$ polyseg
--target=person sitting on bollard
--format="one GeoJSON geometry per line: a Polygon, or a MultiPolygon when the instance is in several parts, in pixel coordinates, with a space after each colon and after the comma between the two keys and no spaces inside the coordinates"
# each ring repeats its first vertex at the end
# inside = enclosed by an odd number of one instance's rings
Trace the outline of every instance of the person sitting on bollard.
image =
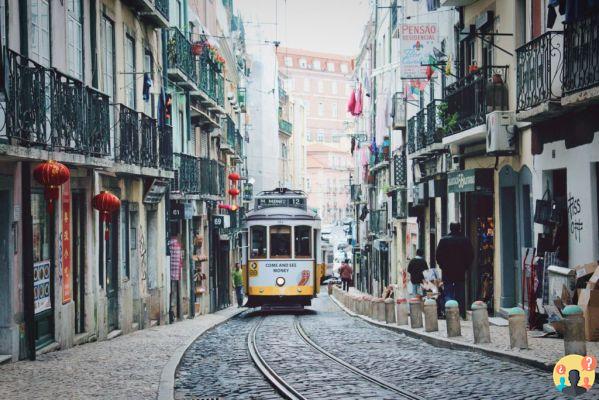
{"type": "Polygon", "coordinates": [[[423,293],[421,285],[425,279],[423,274],[425,270],[428,270],[428,265],[424,258],[424,251],[421,249],[417,249],[415,257],[409,262],[408,267],[408,271],[410,275],[410,294],[414,295],[418,295],[422,296],[423,293]]]}

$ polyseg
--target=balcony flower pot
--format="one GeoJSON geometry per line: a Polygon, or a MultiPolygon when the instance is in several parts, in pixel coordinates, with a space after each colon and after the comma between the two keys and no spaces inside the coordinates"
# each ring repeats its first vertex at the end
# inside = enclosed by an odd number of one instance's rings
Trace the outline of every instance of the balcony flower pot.
{"type": "Polygon", "coordinates": [[[474,72],[478,71],[478,66],[475,64],[473,64],[468,67],[468,72],[471,73],[476,73],[474,72]]]}
{"type": "Polygon", "coordinates": [[[197,41],[193,43],[191,47],[191,51],[192,55],[197,56],[201,56],[203,52],[204,45],[203,42],[199,41],[197,41]]]}

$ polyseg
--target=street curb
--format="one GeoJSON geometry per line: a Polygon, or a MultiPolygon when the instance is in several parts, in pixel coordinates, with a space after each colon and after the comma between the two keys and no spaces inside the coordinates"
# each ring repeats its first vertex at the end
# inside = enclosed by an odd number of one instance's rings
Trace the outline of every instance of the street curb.
{"type": "Polygon", "coordinates": [[[351,316],[359,318],[370,324],[378,327],[405,334],[407,336],[423,340],[427,343],[437,347],[474,352],[492,356],[492,357],[513,362],[533,367],[544,371],[553,372],[554,364],[544,362],[534,358],[509,353],[498,350],[486,348],[479,345],[471,344],[467,344],[446,338],[442,338],[434,336],[425,332],[418,332],[395,325],[391,325],[370,319],[370,318],[357,314],[351,311],[344,306],[336,299],[332,296],[329,296],[334,303],[342,310],[351,316]]]}
{"type": "MultiPolygon", "coordinates": [[[[174,400],[174,393],[175,375],[183,356],[188,348],[201,336],[207,332],[215,328],[234,317],[247,310],[246,308],[240,308],[231,314],[225,317],[222,321],[218,321],[212,325],[201,329],[197,334],[193,336],[184,344],[179,347],[174,351],[166,365],[163,367],[159,383],[157,398],[157,400],[174,400]]],[[[227,309],[208,315],[218,315],[227,309]]],[[[201,318],[202,316],[197,317],[201,318]]]]}

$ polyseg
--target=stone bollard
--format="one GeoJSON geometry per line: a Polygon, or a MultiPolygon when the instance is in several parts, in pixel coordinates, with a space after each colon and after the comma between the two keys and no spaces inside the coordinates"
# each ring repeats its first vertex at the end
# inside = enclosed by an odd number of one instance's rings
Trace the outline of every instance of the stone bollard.
{"type": "Polygon", "coordinates": [[[331,296],[333,292],[333,286],[332,282],[329,282],[327,285],[327,291],[329,296],[331,296]]]}
{"type": "Polygon", "coordinates": [[[460,318],[459,305],[457,301],[453,300],[448,300],[445,304],[446,324],[448,337],[454,337],[461,336],[461,323],[460,318]]]}
{"type": "Polygon", "coordinates": [[[423,306],[425,322],[424,321],[425,327],[425,332],[433,332],[438,331],[438,325],[437,306],[436,301],[432,299],[426,299],[423,306]]]}
{"type": "Polygon", "coordinates": [[[361,298],[360,305],[360,309],[359,314],[362,315],[367,315],[367,307],[369,303],[368,298],[365,294],[361,298]]]}
{"type": "Polygon", "coordinates": [[[422,316],[423,306],[422,302],[420,298],[410,298],[409,302],[410,324],[411,328],[423,328],[423,318],[422,316]]]}
{"type": "Polygon", "coordinates": [[[568,305],[562,310],[562,314],[565,318],[564,325],[565,325],[564,338],[565,355],[576,354],[584,356],[587,354],[585,332],[585,321],[582,308],[576,305],[568,305]]]}
{"type": "Polygon", "coordinates": [[[476,301],[471,305],[472,311],[472,322],[474,338],[474,344],[483,344],[491,342],[490,336],[490,332],[488,314],[486,303],[480,301],[476,301]]]}
{"type": "Polygon", "coordinates": [[[375,319],[375,313],[376,309],[375,304],[376,298],[371,296],[369,299],[368,312],[367,316],[372,319],[375,319]]]}
{"type": "Polygon", "coordinates": [[[403,299],[397,299],[396,302],[395,313],[396,311],[396,325],[409,325],[409,306],[406,299],[402,298],[403,299]]]}
{"type": "Polygon", "coordinates": [[[514,307],[508,311],[509,334],[510,338],[510,347],[512,348],[527,349],[528,347],[526,326],[526,322],[525,313],[523,309],[519,307],[514,307]]]}
{"type": "Polygon", "coordinates": [[[390,323],[395,323],[396,319],[395,320],[394,300],[390,298],[389,298],[385,300],[385,322],[389,324],[390,323]]]}
{"type": "Polygon", "coordinates": [[[375,319],[379,321],[385,321],[385,303],[383,299],[381,298],[377,298],[376,305],[376,315],[375,319]]]}

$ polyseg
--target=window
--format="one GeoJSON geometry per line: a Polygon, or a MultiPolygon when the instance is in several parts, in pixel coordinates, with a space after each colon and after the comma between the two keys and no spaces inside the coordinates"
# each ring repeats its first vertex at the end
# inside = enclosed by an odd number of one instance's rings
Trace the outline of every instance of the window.
{"type": "MultiPolygon", "coordinates": [[[[144,55],[144,73],[148,73],[151,80],[153,80],[153,59],[152,54],[147,50],[144,55]]],[[[154,99],[152,94],[149,94],[148,100],[144,99],[145,114],[154,118],[155,118],[154,105],[154,99]]]]}
{"type": "Polygon", "coordinates": [[[299,64],[300,68],[304,69],[307,68],[307,62],[305,58],[300,58],[299,60],[299,64]]]}
{"type": "Polygon", "coordinates": [[[306,140],[309,142],[313,141],[312,140],[311,134],[309,130],[306,130],[306,140]]]}
{"type": "Polygon", "coordinates": [[[291,226],[278,225],[276,226],[270,226],[270,258],[291,258],[291,226]]]}
{"type": "Polygon", "coordinates": [[[333,81],[332,83],[331,81],[331,90],[332,94],[337,95],[338,93],[338,87],[337,82],[333,81]]]}
{"type": "Polygon", "coordinates": [[[310,90],[310,82],[309,78],[304,78],[303,86],[303,90],[306,92],[309,92],[310,90]]]}
{"type": "Polygon", "coordinates": [[[324,114],[324,104],[323,102],[319,102],[318,107],[318,116],[321,116],[321,118],[324,114]]]}
{"type": "Polygon", "coordinates": [[[49,3],[47,0],[32,0],[31,5],[31,27],[30,48],[31,58],[43,66],[48,67],[50,66],[50,22],[49,18],[50,14],[49,3]]]}
{"type": "Polygon", "coordinates": [[[332,116],[333,118],[337,118],[338,116],[338,107],[337,103],[333,103],[332,106],[332,116]]]}
{"type": "Polygon", "coordinates": [[[311,226],[295,226],[294,231],[295,257],[296,258],[311,258],[311,226]]]}
{"type": "Polygon", "coordinates": [[[292,67],[293,65],[293,58],[289,56],[286,56],[284,60],[285,60],[285,65],[288,67],[292,67]]]}
{"type": "Polygon", "coordinates": [[[312,65],[313,65],[313,69],[316,70],[321,70],[321,64],[320,60],[314,59],[312,65]]]}
{"type": "Polygon", "coordinates": [[[332,62],[327,62],[327,70],[330,72],[335,72],[335,64],[332,62]]]}
{"type": "Polygon", "coordinates": [[[322,130],[318,132],[317,137],[317,141],[320,142],[324,142],[324,130],[323,132],[322,130]]]}
{"type": "Polygon", "coordinates": [[[318,92],[319,93],[323,93],[324,91],[324,82],[321,80],[319,80],[317,84],[318,92]]]}
{"type": "Polygon", "coordinates": [[[252,226],[250,231],[251,233],[251,258],[266,258],[267,254],[267,240],[266,232],[267,228],[264,226],[252,226]]]}
{"type": "Polygon", "coordinates": [[[173,16],[173,25],[181,30],[182,30],[181,24],[184,19],[183,16],[183,8],[181,0],[175,0],[175,6],[173,16]]]}
{"type": "Polygon", "coordinates": [[[125,93],[126,95],[125,104],[129,107],[133,109],[135,108],[136,80],[135,75],[135,44],[134,39],[130,36],[126,34],[125,43],[125,93]]]}
{"type": "Polygon", "coordinates": [[[340,67],[342,73],[348,73],[348,65],[346,63],[342,63],[340,67]]]}
{"type": "Polygon", "coordinates": [[[281,146],[281,157],[283,160],[287,160],[288,154],[287,147],[285,143],[282,143],[281,146]]]}
{"type": "MultiPolygon", "coordinates": [[[[110,102],[115,102],[115,74],[114,76],[116,58],[114,48],[114,25],[112,21],[103,15],[101,25],[101,47],[102,78],[103,85],[102,86],[103,92],[110,97],[110,102]]],[[[114,107],[109,107],[109,112],[110,126],[113,126],[115,121],[114,112],[114,107]]]]}
{"type": "Polygon", "coordinates": [[[67,9],[67,62],[69,74],[78,79],[83,79],[83,62],[82,39],[82,23],[81,0],[68,0],[67,9]]]}

